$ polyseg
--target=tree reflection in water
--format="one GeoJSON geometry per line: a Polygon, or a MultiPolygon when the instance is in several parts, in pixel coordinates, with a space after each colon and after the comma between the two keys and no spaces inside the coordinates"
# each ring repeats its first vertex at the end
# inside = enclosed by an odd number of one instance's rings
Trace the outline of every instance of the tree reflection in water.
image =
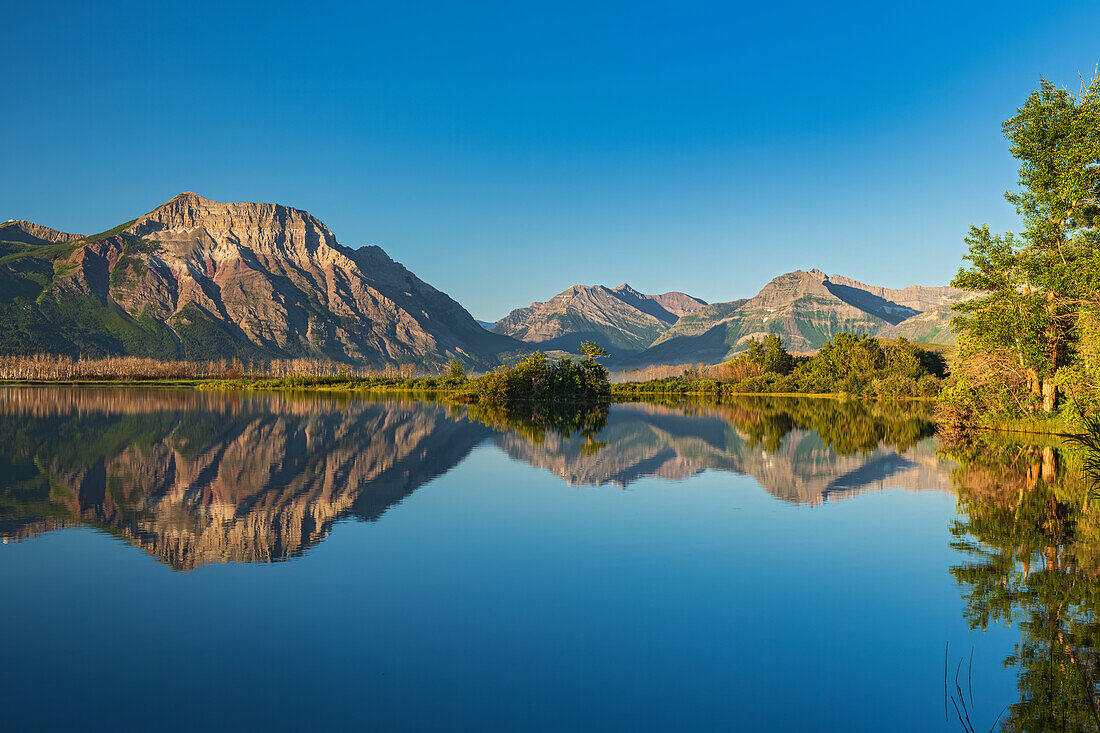
{"type": "Polygon", "coordinates": [[[952,524],[953,547],[970,559],[950,571],[964,589],[965,615],[972,629],[985,629],[992,623],[1016,624],[1021,634],[1013,653],[1003,662],[1017,669],[1019,698],[1004,715],[1002,731],[1083,731],[1100,729],[1100,541],[1100,514],[1085,503],[1088,487],[1081,470],[1083,453],[1066,449],[1057,439],[1030,445],[989,436],[956,442],[944,450],[958,465],[953,472],[960,518],[952,524]]]}

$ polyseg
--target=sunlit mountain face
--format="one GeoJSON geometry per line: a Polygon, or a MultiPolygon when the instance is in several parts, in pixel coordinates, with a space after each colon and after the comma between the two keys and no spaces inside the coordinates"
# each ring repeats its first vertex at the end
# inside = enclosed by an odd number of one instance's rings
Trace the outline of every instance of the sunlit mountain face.
{"type": "Polygon", "coordinates": [[[949,476],[936,454],[931,421],[910,411],[812,400],[752,400],[722,405],[620,404],[585,414],[491,413],[459,406],[428,402],[244,394],[164,389],[10,387],[0,391],[0,464],[3,468],[0,532],[6,542],[73,525],[89,525],[116,535],[180,570],[215,562],[268,562],[295,557],[325,539],[339,518],[379,521],[389,507],[462,462],[479,443],[497,448],[513,459],[549,471],[570,485],[631,485],[647,477],[676,482],[707,470],[752,475],[771,495],[788,502],[815,504],[885,487],[950,491],[949,476]]]}

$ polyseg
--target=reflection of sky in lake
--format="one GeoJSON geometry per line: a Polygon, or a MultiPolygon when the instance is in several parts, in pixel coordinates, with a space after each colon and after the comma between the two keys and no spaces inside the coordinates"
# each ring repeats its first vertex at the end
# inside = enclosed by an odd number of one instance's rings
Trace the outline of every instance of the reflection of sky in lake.
{"type": "MultiPolygon", "coordinates": [[[[1016,638],[1010,629],[969,633],[950,566],[959,562],[949,545],[955,498],[945,491],[916,491],[921,475],[935,476],[934,445],[920,436],[902,451],[880,446],[839,466],[812,431],[793,427],[770,452],[716,413],[648,421],[636,407],[613,407],[598,452],[570,459],[572,440],[549,439],[522,452],[515,438],[435,406],[340,405],[339,409],[243,401],[231,410],[231,431],[209,424],[183,447],[143,430],[140,449],[125,448],[129,480],[158,487],[160,499],[127,516],[126,491],[107,480],[101,505],[69,503],[56,486],[54,521],[94,526],[47,533],[0,549],[0,579],[7,590],[0,623],[6,675],[0,698],[11,725],[110,727],[366,727],[384,729],[541,729],[951,730],[943,721],[943,647],[974,652],[974,698],[986,728],[1014,694],[1014,674],[1000,665],[1016,638]],[[291,562],[215,564],[175,573],[157,549],[184,546],[223,518],[229,498],[237,516],[213,534],[229,542],[270,542],[261,559],[308,548],[308,555],[291,562]],[[844,487],[846,501],[778,501],[762,480],[809,476],[800,486],[844,487]],[[338,508],[317,512],[311,540],[288,520],[325,501],[338,508]],[[606,460],[605,480],[563,482],[564,475],[597,477],[588,455],[606,460]],[[742,462],[758,455],[788,466],[760,474],[742,462]],[[172,481],[134,457],[172,462],[172,481]],[[86,512],[79,518],[60,514],[74,505],[86,512]],[[112,491],[124,498],[111,514],[112,491]],[[882,491],[852,497],[860,486],[882,491]]],[[[17,513],[9,483],[2,517],[10,533],[17,513]]],[[[53,453],[57,476],[76,474],[53,453]]],[[[20,447],[9,439],[6,460],[20,447]]]]}

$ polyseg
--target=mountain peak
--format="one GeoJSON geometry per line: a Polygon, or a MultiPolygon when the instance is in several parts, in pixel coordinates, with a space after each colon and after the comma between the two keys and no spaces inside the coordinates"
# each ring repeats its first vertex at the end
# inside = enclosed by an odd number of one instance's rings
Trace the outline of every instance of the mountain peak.
{"type": "Polygon", "coordinates": [[[282,242],[292,245],[300,243],[312,252],[319,245],[333,247],[337,245],[335,236],[322,222],[305,211],[280,204],[253,202],[221,202],[209,199],[188,190],[179,194],[131,223],[126,232],[143,238],[157,232],[175,232],[177,237],[194,238],[197,230],[206,229],[215,240],[220,239],[222,233],[230,233],[233,244],[249,248],[263,247],[282,242]]]}
{"type": "Polygon", "coordinates": [[[207,203],[217,203],[191,191],[186,191],[178,194],[168,202],[180,200],[190,200],[207,203]]]}
{"type": "Polygon", "coordinates": [[[148,216],[158,211],[168,208],[178,208],[181,206],[222,206],[231,205],[209,199],[191,191],[186,191],[178,194],[162,204],[156,207],[145,216],[148,216]]]}

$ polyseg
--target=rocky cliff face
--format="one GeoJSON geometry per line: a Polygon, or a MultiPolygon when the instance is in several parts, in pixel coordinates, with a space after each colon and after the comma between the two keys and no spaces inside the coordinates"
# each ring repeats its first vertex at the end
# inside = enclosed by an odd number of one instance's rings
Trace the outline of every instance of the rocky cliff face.
{"type": "Polygon", "coordinates": [[[526,308],[516,309],[496,324],[493,330],[530,343],[539,348],[575,351],[582,340],[594,340],[612,350],[633,352],[644,349],[683,315],[702,307],[706,303],[683,293],[673,292],[657,295],[646,295],[624,284],[616,288],[575,285],[546,302],[536,302],[526,308]]]}
{"type": "Polygon", "coordinates": [[[717,363],[728,358],[742,348],[747,340],[771,334],[780,335],[789,349],[796,352],[813,352],[838,333],[847,332],[886,337],[902,336],[929,343],[953,343],[953,337],[948,326],[951,316],[950,305],[969,297],[969,293],[954,288],[914,286],[898,290],[869,285],[841,276],[830,276],[818,270],[800,271],[777,276],[750,300],[709,305],[686,315],[657,338],[649,348],[633,360],[639,364],[717,363]]]}
{"type": "MultiPolygon", "coordinates": [[[[48,242],[65,242],[71,250],[45,249],[28,244],[5,263],[0,260],[0,278],[15,282],[17,290],[34,296],[33,314],[21,339],[0,340],[0,348],[12,351],[80,351],[196,358],[319,357],[383,366],[402,363],[441,364],[452,358],[480,367],[497,363],[502,353],[524,349],[509,338],[485,332],[457,302],[413,275],[376,246],[355,250],[342,246],[323,223],[306,212],[278,204],[217,202],[186,192],[145,215],[102,235],[81,238],[21,223],[17,230],[48,242]],[[35,262],[51,257],[48,282],[35,294],[32,279],[35,262]]],[[[0,233],[3,241],[16,227],[7,225],[0,233]]]]}

